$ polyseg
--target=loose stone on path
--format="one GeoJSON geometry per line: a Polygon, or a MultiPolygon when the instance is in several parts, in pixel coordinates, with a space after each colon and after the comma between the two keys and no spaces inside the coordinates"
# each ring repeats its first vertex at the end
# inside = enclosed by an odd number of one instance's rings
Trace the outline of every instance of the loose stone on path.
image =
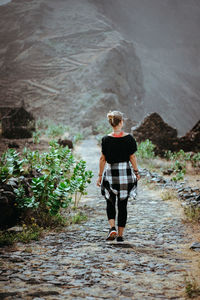
{"type": "Polygon", "coordinates": [[[27,245],[17,245],[15,249],[2,248],[0,252],[0,262],[1,266],[0,277],[0,299],[113,299],[147,299],[151,300],[160,299],[184,299],[185,281],[185,276],[190,268],[190,261],[185,254],[186,245],[190,242],[185,233],[186,229],[181,220],[181,211],[171,203],[161,200],[155,193],[139,183],[137,200],[129,200],[128,209],[128,222],[125,234],[125,244],[118,244],[114,242],[105,242],[108,226],[105,209],[105,201],[96,185],[100,151],[95,139],[92,137],[82,142],[75,150],[87,163],[87,167],[95,173],[92,183],[88,189],[88,195],[83,198],[82,205],[87,204],[91,210],[90,216],[85,224],[67,228],[64,232],[50,234],[39,241],[28,244],[31,253],[26,252],[27,245]]]}

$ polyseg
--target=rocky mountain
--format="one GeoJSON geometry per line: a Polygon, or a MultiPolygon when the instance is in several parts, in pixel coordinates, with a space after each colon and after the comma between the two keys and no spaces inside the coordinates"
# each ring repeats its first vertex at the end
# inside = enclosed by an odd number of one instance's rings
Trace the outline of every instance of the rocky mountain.
{"type": "Polygon", "coordinates": [[[123,0],[28,0],[13,1],[0,7],[0,96],[1,106],[10,106],[19,105],[23,99],[27,109],[31,111],[36,117],[48,118],[76,126],[89,126],[102,120],[109,109],[119,109],[126,113],[128,118],[135,121],[140,121],[147,112],[158,112],[169,124],[178,129],[179,134],[183,134],[194,126],[199,119],[200,107],[200,88],[199,83],[200,71],[200,43],[199,36],[200,14],[200,3],[196,0],[123,0]]]}
{"type": "Polygon", "coordinates": [[[100,13],[95,4],[85,0],[30,0],[13,1],[0,8],[0,32],[1,36],[0,49],[1,53],[0,60],[0,98],[3,105],[17,105],[23,100],[27,109],[34,113],[36,117],[48,118],[79,126],[88,126],[104,118],[109,109],[116,109],[123,110],[129,118],[139,120],[143,114],[143,108],[142,101],[144,92],[143,85],[143,79],[140,61],[137,56],[132,42],[125,41],[122,35],[110,26],[103,14],[100,13]]]}

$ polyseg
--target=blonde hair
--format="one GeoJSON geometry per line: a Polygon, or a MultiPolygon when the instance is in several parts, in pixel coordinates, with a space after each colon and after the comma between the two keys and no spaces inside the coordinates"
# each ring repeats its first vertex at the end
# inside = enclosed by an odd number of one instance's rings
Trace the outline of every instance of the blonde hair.
{"type": "Polygon", "coordinates": [[[110,124],[112,127],[116,127],[123,119],[123,113],[122,113],[119,111],[109,111],[109,113],[107,115],[108,120],[110,124]]]}

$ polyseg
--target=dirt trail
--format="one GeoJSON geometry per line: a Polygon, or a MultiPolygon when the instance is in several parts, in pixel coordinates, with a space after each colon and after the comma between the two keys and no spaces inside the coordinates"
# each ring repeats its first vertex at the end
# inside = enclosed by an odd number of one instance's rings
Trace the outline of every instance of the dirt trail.
{"type": "Polygon", "coordinates": [[[185,225],[181,221],[182,213],[177,204],[161,200],[158,194],[139,184],[137,200],[129,201],[128,208],[129,213],[124,245],[114,242],[106,243],[105,238],[108,228],[105,212],[105,202],[95,184],[98,167],[98,162],[100,151],[95,139],[91,137],[81,143],[76,149],[76,153],[86,160],[88,166],[95,174],[93,181],[88,190],[88,194],[82,202],[88,205],[89,217],[87,222],[81,225],[75,225],[68,228],[62,233],[52,233],[40,241],[31,243],[28,247],[19,244],[11,253],[1,250],[0,255],[0,263],[3,267],[0,274],[0,299],[124,299],[147,299],[151,300],[160,299],[184,299],[185,276],[192,265],[185,254],[188,244],[185,225]]]}

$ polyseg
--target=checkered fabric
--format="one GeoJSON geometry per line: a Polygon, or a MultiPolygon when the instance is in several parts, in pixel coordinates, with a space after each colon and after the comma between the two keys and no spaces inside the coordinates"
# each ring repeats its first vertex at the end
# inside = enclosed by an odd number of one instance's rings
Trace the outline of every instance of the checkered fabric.
{"type": "Polygon", "coordinates": [[[110,199],[110,194],[113,193],[119,197],[119,200],[123,200],[127,198],[127,197],[131,197],[135,198],[136,195],[137,181],[136,177],[130,164],[130,162],[119,162],[121,163],[106,164],[106,168],[103,177],[101,185],[101,189],[102,195],[104,195],[106,199],[110,199]]]}

